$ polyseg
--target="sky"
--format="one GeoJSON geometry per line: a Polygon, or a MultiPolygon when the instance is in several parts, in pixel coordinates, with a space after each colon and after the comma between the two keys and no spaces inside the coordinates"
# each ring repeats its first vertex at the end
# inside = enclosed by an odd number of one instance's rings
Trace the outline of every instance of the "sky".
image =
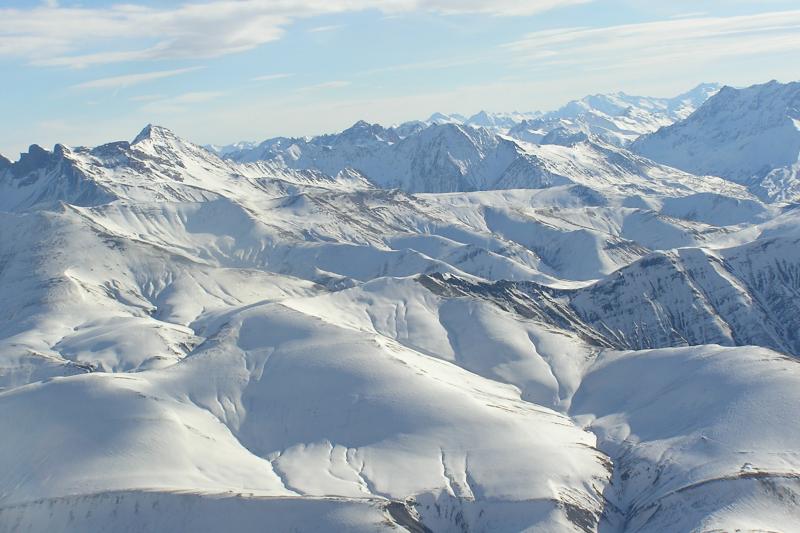
{"type": "Polygon", "coordinates": [[[472,114],[478,111],[546,111],[587,94],[621,91],[646,96],[674,96],[704,81],[743,86],[775,79],[786,82],[800,79],[800,6],[796,0],[321,0],[126,0],[115,3],[101,0],[0,0],[0,152],[13,160],[31,144],[93,145],[132,138],[148,123],[159,124],[194,142],[224,144],[240,140],[261,140],[279,135],[298,136],[340,131],[360,119],[387,124],[428,117],[433,112],[472,114]]]}

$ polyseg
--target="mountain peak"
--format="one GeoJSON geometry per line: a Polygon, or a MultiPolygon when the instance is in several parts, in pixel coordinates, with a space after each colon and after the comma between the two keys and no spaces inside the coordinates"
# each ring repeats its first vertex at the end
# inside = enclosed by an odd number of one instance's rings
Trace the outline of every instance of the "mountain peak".
{"type": "Polygon", "coordinates": [[[378,134],[384,131],[383,126],[376,124],[372,124],[364,120],[360,120],[341,132],[341,135],[373,135],[378,134]]]}
{"type": "Polygon", "coordinates": [[[12,162],[1,154],[0,155],[0,171],[2,171],[8,169],[12,164],[12,162]]]}
{"type": "Polygon", "coordinates": [[[328,143],[332,139],[334,143],[345,142],[366,143],[381,142],[395,142],[399,140],[394,130],[385,128],[379,124],[372,124],[364,120],[360,120],[349,128],[336,135],[329,138],[328,143]]]}
{"type": "Polygon", "coordinates": [[[460,115],[455,114],[451,115],[446,114],[439,112],[435,112],[428,118],[427,122],[436,124],[447,123],[459,122],[463,122],[467,119],[460,115]]]}
{"type": "Polygon", "coordinates": [[[688,99],[695,100],[698,106],[725,87],[722,84],[714,82],[704,82],[683,93],[672,99],[672,100],[679,101],[688,99]]]}
{"type": "Polygon", "coordinates": [[[155,141],[158,140],[172,140],[177,139],[177,136],[170,130],[161,126],[151,124],[147,124],[143,130],[136,136],[131,144],[135,145],[144,141],[149,140],[155,141]]]}

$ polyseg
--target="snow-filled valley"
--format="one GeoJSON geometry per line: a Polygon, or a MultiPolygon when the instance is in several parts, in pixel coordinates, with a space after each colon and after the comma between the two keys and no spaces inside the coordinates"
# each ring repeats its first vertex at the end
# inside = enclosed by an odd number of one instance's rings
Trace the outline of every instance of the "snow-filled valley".
{"type": "Polygon", "coordinates": [[[673,99],[596,94],[547,114],[448,115],[391,127],[360,122],[341,133],[301,139],[282,138],[215,149],[200,147],[159,126],[148,126],[133,139],[93,147],[32,147],[15,162],[0,157],[0,500],[0,531],[277,531],[542,532],[797,531],[800,518],[800,229],[800,189],[792,171],[800,152],[796,84],[773,83],[742,89],[704,85],[673,99]]]}

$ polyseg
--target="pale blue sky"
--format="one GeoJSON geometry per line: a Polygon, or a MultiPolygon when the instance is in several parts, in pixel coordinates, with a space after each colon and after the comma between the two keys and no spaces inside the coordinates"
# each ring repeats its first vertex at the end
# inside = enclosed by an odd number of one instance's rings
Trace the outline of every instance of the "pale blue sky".
{"type": "Polygon", "coordinates": [[[546,110],[589,93],[616,91],[659,96],[674,95],[706,80],[741,85],[777,79],[784,81],[800,79],[800,10],[796,0],[463,0],[191,0],[175,1],[127,0],[123,3],[94,0],[41,2],[0,0],[0,117],[0,152],[13,159],[32,142],[49,147],[58,142],[89,145],[132,137],[149,121],[166,126],[199,143],[225,143],[243,139],[258,140],[277,135],[304,135],[339,130],[360,119],[387,124],[429,116],[433,111],[471,113],[478,111],[546,110]]]}

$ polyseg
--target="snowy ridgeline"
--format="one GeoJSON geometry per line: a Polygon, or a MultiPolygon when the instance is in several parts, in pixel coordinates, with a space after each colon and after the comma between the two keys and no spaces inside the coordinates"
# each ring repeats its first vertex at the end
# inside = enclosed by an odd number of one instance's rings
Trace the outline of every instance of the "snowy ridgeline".
{"type": "MultiPolygon", "coordinates": [[[[150,125],[135,140],[92,148],[33,148],[16,163],[0,160],[0,426],[0,532],[33,531],[573,531],[578,532],[758,530],[792,531],[800,521],[800,429],[793,416],[800,397],[800,211],[790,202],[791,188],[780,197],[761,194],[753,180],[705,169],[700,177],[678,161],[654,162],[655,144],[703,119],[734,93],[725,88],[692,115],[691,111],[717,88],[705,87],[673,100],[592,97],[558,110],[562,116],[504,116],[517,124],[560,119],[590,122],[585,107],[609,117],[658,112],[662,122],[635,135],[681,121],[631,145],[583,129],[523,140],[497,131],[515,127],[486,114],[468,119],[440,116],[404,134],[361,122],[339,136],[277,142],[218,155],[150,125]]],[[[761,108],[795,86],[770,84],[739,92],[768,91],[761,108]]],[[[751,112],[772,135],[782,114],[751,112]]]]}

